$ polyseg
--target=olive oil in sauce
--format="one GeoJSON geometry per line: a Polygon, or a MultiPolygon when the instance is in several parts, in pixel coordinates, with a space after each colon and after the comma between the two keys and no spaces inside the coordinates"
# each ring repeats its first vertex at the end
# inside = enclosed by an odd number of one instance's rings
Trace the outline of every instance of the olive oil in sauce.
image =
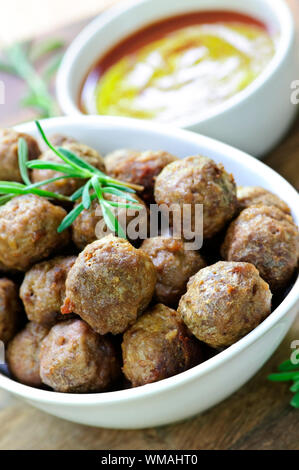
{"type": "Polygon", "coordinates": [[[271,60],[275,52],[275,40],[261,23],[247,16],[226,12],[206,12],[197,14],[180,16],[178,21],[172,18],[150,26],[126,39],[103,57],[87,78],[82,90],[82,107],[85,112],[155,120],[161,122],[180,124],[187,118],[199,118],[212,109],[244,89],[255,80],[271,60]]]}

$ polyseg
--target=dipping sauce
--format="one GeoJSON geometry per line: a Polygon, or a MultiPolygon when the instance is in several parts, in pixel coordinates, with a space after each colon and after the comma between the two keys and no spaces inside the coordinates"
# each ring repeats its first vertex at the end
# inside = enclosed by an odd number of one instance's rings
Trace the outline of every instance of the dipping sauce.
{"type": "Polygon", "coordinates": [[[124,116],[145,119],[152,119],[162,122],[179,124],[186,118],[199,118],[216,106],[222,103],[242,90],[255,80],[271,60],[275,52],[275,38],[260,21],[242,14],[226,11],[205,11],[190,13],[162,20],[134,33],[115,46],[102,57],[89,73],[83,85],[80,100],[81,108],[85,113],[124,116]]]}

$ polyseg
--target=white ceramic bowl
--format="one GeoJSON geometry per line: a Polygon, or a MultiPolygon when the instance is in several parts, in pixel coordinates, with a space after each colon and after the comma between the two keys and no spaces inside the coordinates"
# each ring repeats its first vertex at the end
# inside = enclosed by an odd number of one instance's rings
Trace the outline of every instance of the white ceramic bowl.
{"type": "Polygon", "coordinates": [[[255,156],[260,157],[274,146],[282,137],[291,123],[296,107],[290,101],[291,90],[290,85],[298,74],[298,63],[295,48],[295,39],[293,19],[288,7],[283,0],[253,0],[247,1],[229,0],[141,0],[137,2],[124,2],[93,20],[77,37],[66,52],[57,77],[57,97],[63,112],[68,115],[81,114],[78,104],[80,89],[87,72],[103,54],[120,40],[145,25],[160,19],[184,12],[207,9],[216,9],[233,10],[248,14],[261,20],[271,27],[280,32],[280,37],[274,58],[256,80],[245,89],[211,111],[200,119],[191,116],[185,120],[181,127],[213,137],[250,153],[255,156]]]}
{"type": "MultiPolygon", "coordinates": [[[[183,373],[159,382],[129,390],[87,395],[63,394],[35,389],[16,382],[0,374],[0,387],[24,399],[36,407],[54,415],[73,421],[90,425],[114,428],[141,428],[166,424],[186,418],[203,411],[224,399],[250,379],[267,360],[282,340],[294,319],[299,308],[299,279],[291,291],[275,311],[253,331],[235,344],[207,361],[183,373]]],[[[99,150],[104,154],[120,147],[143,149],[163,149],[181,157],[200,153],[223,163],[226,169],[234,174],[237,184],[262,186],[281,196],[290,207],[297,224],[299,220],[299,197],[296,191],[279,175],[259,161],[240,151],[215,140],[182,130],[130,119],[88,116],[56,118],[44,121],[43,126],[47,134],[59,132],[71,136],[99,150]]],[[[17,127],[18,130],[37,135],[34,123],[29,123],[17,127]]]]}

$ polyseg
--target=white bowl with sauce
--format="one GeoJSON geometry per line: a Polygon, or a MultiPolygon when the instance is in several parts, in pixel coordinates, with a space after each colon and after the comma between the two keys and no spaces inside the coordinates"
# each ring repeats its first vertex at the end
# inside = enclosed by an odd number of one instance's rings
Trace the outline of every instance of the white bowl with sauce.
{"type": "MultiPolygon", "coordinates": [[[[167,424],[187,418],[204,411],[218,403],[233,393],[253,376],[265,363],[283,339],[299,311],[299,278],[290,291],[275,310],[256,328],[240,340],[220,353],[195,367],[177,375],[158,382],[131,389],[110,392],[89,394],[73,394],[59,393],[37,389],[19,383],[0,373],[0,387],[36,407],[56,416],[72,421],[92,426],[123,429],[135,429],[167,424]]],[[[118,148],[155,149],[163,149],[182,158],[189,155],[201,154],[223,163],[226,170],[234,174],[238,185],[256,185],[264,187],[281,197],[290,207],[294,219],[299,225],[299,196],[295,189],[277,173],[259,161],[241,151],[220,142],[201,135],[179,129],[174,132],[173,128],[139,120],[113,117],[87,116],[51,118],[42,122],[46,135],[59,133],[76,137],[79,141],[89,145],[106,154],[118,148]]],[[[36,126],[32,122],[17,126],[17,130],[37,136],[36,126]]]]}
{"type": "Polygon", "coordinates": [[[248,15],[261,21],[272,31],[276,31],[279,35],[274,56],[254,81],[245,88],[211,109],[199,115],[194,115],[179,119],[179,126],[220,140],[250,153],[259,158],[277,144],[289,127],[296,112],[296,106],[291,103],[291,82],[297,77],[298,63],[295,48],[295,29],[291,12],[283,0],[252,0],[248,3],[237,0],[148,0],[142,0],[138,2],[124,2],[96,18],[75,39],[64,56],[57,78],[57,97],[63,112],[68,115],[78,115],[82,113],[79,103],[80,90],[88,72],[101,56],[126,37],[148,25],[169,17],[189,12],[209,10],[227,10],[248,15]]]}

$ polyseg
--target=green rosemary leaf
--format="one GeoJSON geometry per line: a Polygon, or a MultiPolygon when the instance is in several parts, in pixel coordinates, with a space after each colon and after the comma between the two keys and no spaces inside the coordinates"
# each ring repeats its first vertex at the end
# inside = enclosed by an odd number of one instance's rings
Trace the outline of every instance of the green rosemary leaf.
{"type": "Polygon", "coordinates": [[[130,189],[135,191],[133,192],[139,191],[143,191],[143,186],[135,184],[117,180],[105,175],[105,180],[107,185],[115,186],[118,187],[119,185],[121,186],[124,191],[125,189],[123,188],[128,188],[130,189]]]}
{"type": "Polygon", "coordinates": [[[82,203],[80,203],[80,204],[74,207],[72,211],[70,211],[66,217],[63,220],[58,228],[58,233],[60,233],[66,229],[71,225],[84,209],[84,207],[82,203]]]}
{"type": "Polygon", "coordinates": [[[299,364],[293,364],[289,359],[285,361],[278,366],[278,370],[282,372],[295,370],[297,369],[299,374],[299,364]]]}
{"type": "Polygon", "coordinates": [[[80,198],[82,196],[84,188],[84,186],[81,187],[71,195],[71,199],[73,202],[80,198]]]}
{"type": "Polygon", "coordinates": [[[295,382],[294,382],[292,386],[290,387],[290,391],[294,392],[298,392],[299,390],[299,380],[295,382]]]}
{"type": "Polygon", "coordinates": [[[14,194],[22,194],[22,193],[26,187],[26,186],[20,183],[8,182],[4,181],[0,181],[0,193],[5,194],[9,194],[10,192],[14,194]]]}
{"type": "Polygon", "coordinates": [[[103,200],[100,200],[101,207],[102,213],[108,228],[113,232],[117,231],[116,230],[116,219],[115,217],[108,207],[104,204],[103,200]]]}
{"type": "Polygon", "coordinates": [[[82,195],[82,200],[83,206],[87,211],[90,207],[91,203],[91,199],[89,191],[90,191],[91,184],[91,180],[90,180],[85,184],[82,195]]]}
{"type": "MultiPolygon", "coordinates": [[[[72,167],[67,164],[61,164],[54,162],[49,162],[38,160],[32,160],[27,163],[27,167],[31,169],[47,169],[67,174],[70,176],[78,178],[83,178],[82,173],[76,170],[72,167]]],[[[85,180],[86,176],[84,176],[85,180]]]]}
{"type": "Polygon", "coordinates": [[[58,53],[51,59],[45,68],[43,72],[43,77],[48,83],[51,80],[57,71],[61,63],[63,56],[63,54],[58,53]]]}
{"type": "Polygon", "coordinates": [[[97,173],[100,177],[101,176],[103,175],[106,179],[106,175],[105,175],[94,167],[79,157],[69,150],[62,147],[58,147],[58,152],[60,153],[69,160],[69,162],[78,168],[82,170],[88,171],[90,178],[93,174],[97,173]]]}
{"type": "Polygon", "coordinates": [[[4,205],[8,202],[13,198],[13,195],[7,194],[9,195],[6,195],[0,196],[0,206],[4,205]]]}
{"type": "Polygon", "coordinates": [[[43,190],[38,188],[38,187],[51,182],[59,180],[59,179],[68,178],[67,176],[65,177],[58,177],[47,180],[33,184],[28,185],[26,186],[19,183],[7,182],[0,181],[0,194],[11,194],[16,195],[33,194],[48,198],[54,199],[58,199],[68,201],[72,200],[68,197],[61,194],[43,190]]]}
{"type": "Polygon", "coordinates": [[[135,193],[137,192],[133,189],[129,187],[123,186],[120,183],[118,184],[111,183],[110,181],[107,181],[109,188],[113,188],[121,190],[122,192],[135,193]]]}
{"type": "Polygon", "coordinates": [[[99,181],[97,176],[93,176],[90,181],[91,181],[91,184],[94,189],[97,196],[99,200],[100,203],[103,198],[102,191],[102,187],[99,181]]]}
{"type": "MultiPolygon", "coordinates": [[[[81,203],[79,204],[73,208],[73,210],[69,212],[65,218],[63,220],[58,228],[58,233],[60,233],[72,225],[72,224],[78,216],[84,209],[83,203],[81,203]]],[[[96,198],[96,195],[92,195],[91,198],[92,200],[96,198]]]]}
{"type": "Polygon", "coordinates": [[[36,61],[42,58],[46,55],[50,53],[60,49],[64,47],[64,41],[60,39],[54,38],[49,38],[51,39],[46,39],[32,45],[29,56],[32,61],[36,61]]]}
{"type": "Polygon", "coordinates": [[[33,184],[30,184],[30,186],[27,186],[26,190],[29,191],[32,189],[40,187],[44,185],[46,185],[63,179],[67,179],[72,178],[72,176],[66,175],[64,176],[59,176],[44,180],[38,182],[33,184]]]}
{"type": "Polygon", "coordinates": [[[48,191],[36,188],[32,188],[27,191],[25,189],[25,193],[38,195],[44,197],[53,199],[57,199],[65,201],[71,201],[70,198],[61,194],[48,191]]]}
{"type": "Polygon", "coordinates": [[[126,237],[125,233],[124,233],[123,229],[116,218],[113,213],[110,209],[106,201],[102,199],[100,201],[103,216],[108,228],[114,233],[115,233],[120,237],[125,239],[126,237]]]}
{"type": "MultiPolygon", "coordinates": [[[[37,127],[42,138],[48,147],[60,158],[66,163],[76,169],[82,171],[82,167],[74,164],[75,163],[71,160],[61,152],[52,145],[47,138],[42,128],[40,123],[36,119],[35,123],[37,127]]],[[[90,177],[90,175],[85,173],[84,177],[90,177]]]]}
{"type": "Polygon", "coordinates": [[[21,99],[20,104],[23,107],[31,107],[36,108],[41,110],[46,110],[48,106],[48,100],[42,95],[37,95],[31,92],[21,99]]]}
{"type": "Polygon", "coordinates": [[[6,187],[2,185],[0,185],[0,194],[9,194],[20,195],[25,194],[25,190],[21,188],[11,187],[6,187]]]}
{"type": "Polygon", "coordinates": [[[142,206],[137,204],[138,203],[134,204],[127,203],[117,202],[106,200],[106,203],[113,207],[125,208],[130,209],[142,210],[143,207],[142,206]]]}
{"type": "Polygon", "coordinates": [[[0,71],[6,73],[10,74],[11,75],[18,75],[16,71],[13,66],[6,62],[0,61],[0,71]]]}
{"type": "Polygon", "coordinates": [[[23,137],[18,140],[18,160],[20,172],[23,180],[25,184],[30,185],[31,183],[28,173],[28,170],[26,164],[28,160],[28,146],[26,141],[23,137]]]}
{"type": "Polygon", "coordinates": [[[299,408],[299,393],[296,393],[293,397],[290,402],[291,406],[293,406],[295,408],[299,408]]]}
{"type": "Polygon", "coordinates": [[[10,187],[15,188],[26,188],[26,187],[23,183],[8,181],[0,181],[0,186],[10,187]]]}
{"type": "Polygon", "coordinates": [[[286,372],[274,373],[269,375],[268,378],[270,381],[281,382],[292,380],[296,380],[295,381],[299,380],[299,371],[290,372],[292,371],[288,372],[286,372]]]}
{"type": "Polygon", "coordinates": [[[15,69],[17,74],[24,80],[31,92],[36,98],[39,104],[43,109],[44,115],[51,117],[57,115],[57,106],[55,101],[50,94],[46,84],[37,73],[30,62],[22,45],[16,43],[9,47],[5,52],[11,66],[15,69]]]}
{"type": "Polygon", "coordinates": [[[125,199],[134,203],[138,202],[136,199],[125,192],[120,190],[113,187],[107,186],[106,188],[106,185],[103,189],[103,193],[107,193],[115,195],[121,198],[125,199]]]}

